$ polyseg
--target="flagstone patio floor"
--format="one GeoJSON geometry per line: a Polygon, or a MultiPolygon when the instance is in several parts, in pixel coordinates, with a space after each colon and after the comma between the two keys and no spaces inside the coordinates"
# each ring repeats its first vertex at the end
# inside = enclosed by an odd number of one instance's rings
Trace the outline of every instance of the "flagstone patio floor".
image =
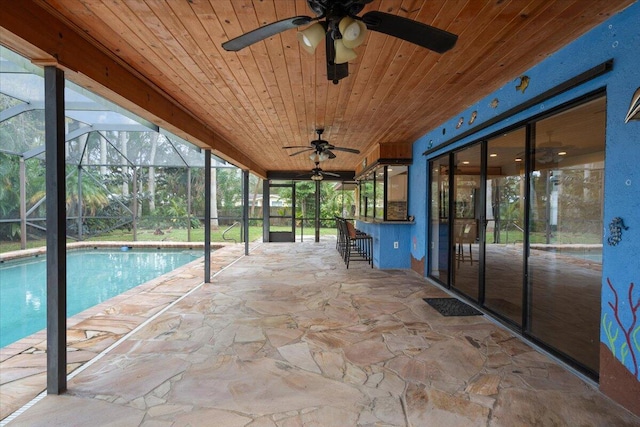
{"type": "MultiPolygon", "coordinates": [[[[244,426],[249,427],[352,426],[639,426],[640,420],[600,393],[596,388],[484,316],[444,317],[422,300],[427,297],[445,297],[449,295],[411,270],[372,270],[366,263],[354,264],[347,270],[334,247],[336,241],[258,244],[249,254],[228,265],[242,251],[228,249],[225,261],[217,260],[213,282],[202,285],[202,261],[147,286],[146,290],[114,300],[70,328],[69,367],[92,359],[70,377],[66,394],[44,396],[10,422],[9,426],[244,426]]],[[[45,348],[41,338],[30,344],[31,352],[39,355],[26,367],[23,360],[2,356],[2,401],[26,386],[34,371],[42,379],[45,348]]]]}

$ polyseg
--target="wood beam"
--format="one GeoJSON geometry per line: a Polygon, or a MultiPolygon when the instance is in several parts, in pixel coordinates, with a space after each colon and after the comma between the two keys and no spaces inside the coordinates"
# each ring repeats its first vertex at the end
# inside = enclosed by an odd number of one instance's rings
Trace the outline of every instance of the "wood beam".
{"type": "Polygon", "coordinates": [[[23,1],[18,8],[13,0],[0,0],[0,43],[39,64],[55,65],[65,71],[67,78],[92,91],[173,132],[199,147],[212,150],[214,154],[242,168],[248,169],[260,177],[266,177],[266,170],[192,114],[186,106],[181,105],[139,73],[116,57],[88,36],[63,20],[45,5],[37,1],[23,1]]]}

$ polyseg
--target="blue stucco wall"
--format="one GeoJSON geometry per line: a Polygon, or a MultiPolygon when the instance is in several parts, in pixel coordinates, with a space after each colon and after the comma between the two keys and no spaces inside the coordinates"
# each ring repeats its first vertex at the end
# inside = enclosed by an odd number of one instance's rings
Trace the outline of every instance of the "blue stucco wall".
{"type": "Polygon", "coordinates": [[[635,377],[640,380],[640,273],[640,121],[623,122],[633,94],[640,85],[640,3],[637,2],[563,48],[524,73],[531,78],[526,93],[514,90],[520,76],[505,76],[505,85],[416,141],[413,146],[413,164],[410,169],[410,215],[415,215],[415,224],[410,231],[410,255],[417,260],[424,260],[426,268],[427,242],[427,172],[428,160],[441,154],[584,95],[600,88],[606,88],[607,106],[604,223],[609,224],[614,217],[621,217],[629,229],[623,232],[621,242],[615,246],[608,245],[605,240],[609,234],[606,228],[603,246],[603,266],[601,340],[635,377]],[[609,59],[615,60],[613,70],[582,85],[509,118],[426,157],[422,153],[500,114],[609,59]],[[473,111],[477,111],[477,118],[471,126],[468,121],[473,111]],[[492,108],[490,104],[496,97],[499,101],[498,108],[492,108]],[[456,125],[461,116],[465,123],[457,130],[456,125]],[[617,297],[619,301],[617,309],[612,308],[617,297]]]}
{"type": "Polygon", "coordinates": [[[373,224],[360,221],[356,221],[356,226],[359,230],[363,231],[373,237],[374,241],[374,250],[373,257],[374,267],[381,269],[406,269],[411,268],[409,254],[409,246],[410,224],[379,223],[373,224]],[[394,248],[394,242],[398,242],[398,247],[394,248]]]}

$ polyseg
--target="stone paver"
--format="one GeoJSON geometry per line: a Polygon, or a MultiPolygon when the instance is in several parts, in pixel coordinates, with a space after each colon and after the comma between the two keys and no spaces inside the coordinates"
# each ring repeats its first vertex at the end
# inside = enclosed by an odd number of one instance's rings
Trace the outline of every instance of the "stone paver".
{"type": "MultiPolygon", "coordinates": [[[[67,395],[45,397],[10,424],[17,426],[81,425],[286,427],[291,426],[484,426],[575,425],[640,426],[640,420],[550,359],[484,317],[443,317],[421,299],[448,296],[412,271],[381,271],[357,265],[345,268],[331,241],[319,242],[264,244],[216,276],[211,284],[203,285],[69,381],[67,395]]],[[[89,322],[94,329],[100,322],[89,322]]]]}
{"type": "MultiPolygon", "coordinates": [[[[72,317],[67,320],[68,368],[69,373],[95,357],[139,325],[203,282],[204,265],[201,259],[141,285],[72,317]]],[[[0,420],[4,419],[29,402],[46,389],[46,334],[42,331],[0,349],[0,420]]],[[[244,244],[221,246],[212,254],[211,263],[212,274],[219,271],[240,257],[244,252],[244,244]]],[[[101,242],[101,246],[120,247],[124,244],[140,247],[158,247],[157,242],[151,245],[140,242],[101,242]]],[[[33,255],[44,253],[44,248],[40,248],[21,252],[33,255]]],[[[86,246],[93,247],[95,243],[82,242],[69,245],[75,248],[86,246]]],[[[0,259],[9,259],[20,256],[18,252],[0,255],[0,259]]],[[[183,243],[162,242],[164,247],[184,247],[183,243]]],[[[152,351],[158,349],[148,348],[152,351]]]]}

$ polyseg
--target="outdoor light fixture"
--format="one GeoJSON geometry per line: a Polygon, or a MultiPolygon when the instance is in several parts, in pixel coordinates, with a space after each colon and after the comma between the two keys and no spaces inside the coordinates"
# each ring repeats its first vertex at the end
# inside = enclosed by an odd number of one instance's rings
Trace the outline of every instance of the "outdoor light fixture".
{"type": "Polygon", "coordinates": [[[339,80],[348,76],[348,62],[358,56],[353,49],[363,44],[369,30],[391,36],[442,54],[455,46],[458,36],[415,20],[376,10],[368,11],[361,16],[357,16],[371,0],[305,0],[315,16],[300,15],[275,21],[254,29],[222,43],[222,48],[227,51],[235,52],[290,29],[307,27],[296,35],[304,51],[314,54],[321,41],[325,39],[326,51],[327,79],[337,84],[339,80]]]}
{"type": "Polygon", "coordinates": [[[357,57],[357,53],[352,49],[345,46],[341,39],[339,39],[334,41],[335,51],[334,62],[337,64],[343,64],[349,62],[357,57]]]}
{"type": "Polygon", "coordinates": [[[314,24],[301,31],[297,33],[297,37],[303,49],[310,54],[314,54],[317,47],[324,38],[326,33],[326,28],[320,23],[314,23],[314,24]]]}
{"type": "Polygon", "coordinates": [[[332,62],[336,64],[343,64],[356,58],[357,54],[353,49],[361,45],[364,41],[366,34],[366,25],[361,21],[346,16],[340,20],[336,28],[334,22],[329,30],[323,23],[315,23],[303,30],[298,32],[297,37],[303,49],[310,54],[314,54],[317,47],[320,43],[327,35],[333,40],[334,52],[332,62]]]}
{"type": "Polygon", "coordinates": [[[342,43],[346,47],[352,49],[357,47],[362,44],[366,35],[366,25],[361,21],[355,20],[350,17],[344,17],[340,22],[338,26],[342,37],[342,43]]]}
{"type": "Polygon", "coordinates": [[[329,155],[325,152],[324,151],[320,152],[316,152],[310,155],[309,159],[316,163],[319,162],[324,161],[329,159],[329,155]]]}

